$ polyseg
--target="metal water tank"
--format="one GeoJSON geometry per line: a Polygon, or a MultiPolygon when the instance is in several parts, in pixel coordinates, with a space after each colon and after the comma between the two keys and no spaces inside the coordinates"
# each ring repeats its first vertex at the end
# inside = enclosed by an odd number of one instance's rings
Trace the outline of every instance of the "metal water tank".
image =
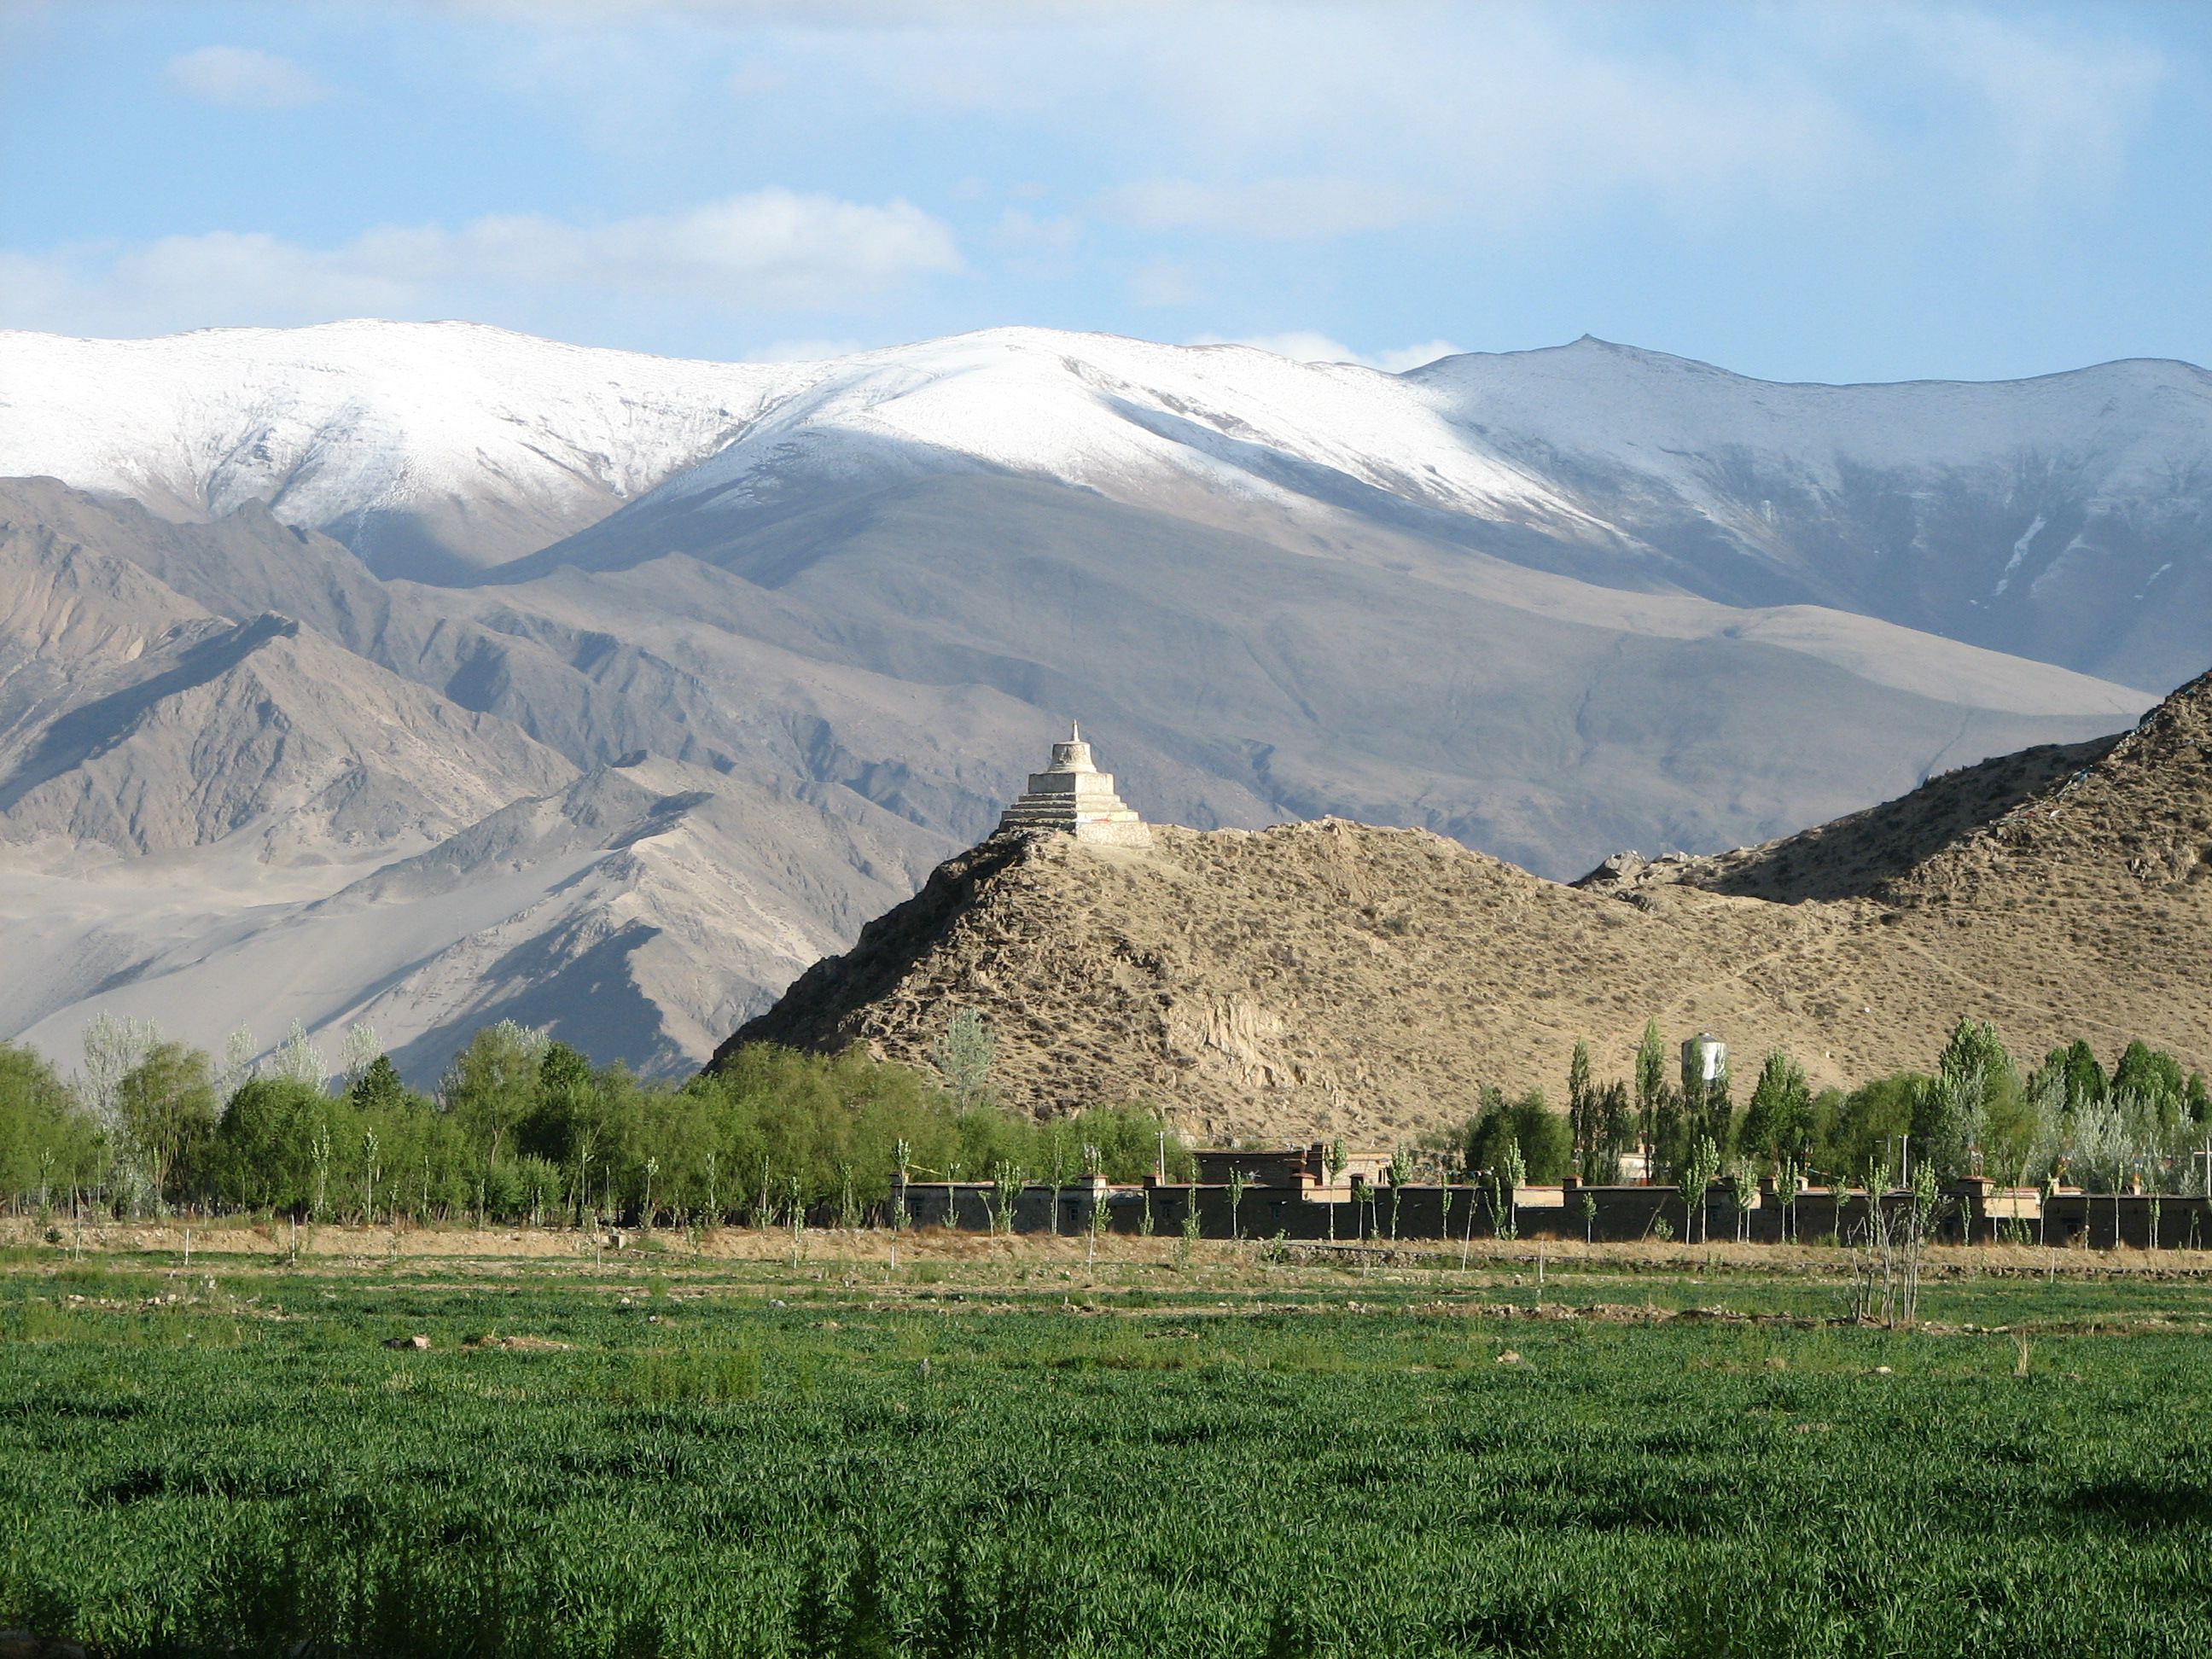
{"type": "Polygon", "coordinates": [[[1728,1047],[1717,1035],[1709,1031],[1701,1031],[1681,1044],[1682,1073],[1686,1080],[1693,1079],[1707,1085],[1728,1076],[1728,1047]]]}

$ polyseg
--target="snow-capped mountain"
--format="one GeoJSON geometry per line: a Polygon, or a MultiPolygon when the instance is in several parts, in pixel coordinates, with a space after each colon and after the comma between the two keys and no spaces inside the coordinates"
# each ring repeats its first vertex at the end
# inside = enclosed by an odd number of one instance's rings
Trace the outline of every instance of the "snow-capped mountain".
{"type": "MultiPolygon", "coordinates": [[[[1666,579],[1729,604],[1808,603],[1841,608],[2159,690],[2191,677],[2212,659],[2212,373],[2183,362],[2133,359],[2014,382],[1825,386],[1759,382],[1686,360],[1587,339],[1555,350],[1447,358],[1405,375],[1445,413],[1637,545],[1661,554],[1666,579]]],[[[1636,562],[1581,573],[1602,581],[1640,583],[1650,568],[1636,562]]]]}
{"type": "Polygon", "coordinates": [[[2001,386],[1778,386],[1594,340],[1543,352],[1453,358],[1406,375],[1103,336],[1009,328],[808,364],[717,366],[560,346],[475,325],[355,323],[117,343],[0,335],[0,473],[60,479],[0,489],[0,858],[17,1030],[58,1048],[94,1009],[157,1017],[197,1040],[373,1018],[422,1078],[477,1020],[513,1012],[644,1066],[678,1067],[990,823],[1066,718],[1079,715],[1146,816],[1210,828],[1328,813],[1431,828],[1563,878],[1621,847],[1704,850],[1765,839],[1903,792],[1930,772],[2015,748],[2114,731],[2212,653],[2203,493],[2212,378],[2184,364],[2129,363],[2001,386]]]}
{"type": "MultiPolygon", "coordinates": [[[[1395,377],[1352,365],[1297,363],[1245,346],[1168,346],[1106,335],[1010,327],[806,364],[714,364],[562,345],[477,325],[353,321],[295,330],[224,329],[137,342],[0,333],[0,471],[131,496],[173,518],[219,517],[249,499],[348,544],[379,573],[462,585],[629,507],[625,532],[648,516],[680,546],[702,532],[675,527],[684,509],[761,519],[805,508],[827,493],[955,473],[1048,480],[1320,555],[1403,564],[1407,550],[1468,549],[1611,588],[1691,593],[1735,606],[1816,604],[2160,690],[2212,657],[2212,374],[2185,363],[2136,360],[2017,382],[1819,386],[1763,383],[1690,361],[1588,338],[1550,350],[1454,356],[1395,377]]],[[[596,543],[562,556],[607,558],[596,543]]]]}
{"type": "Polygon", "coordinates": [[[352,321],[295,329],[210,329],[166,338],[107,340],[0,331],[0,474],[55,477],[86,490],[130,496],[173,519],[219,519],[249,501],[266,502],[283,522],[340,537],[379,573],[452,580],[559,539],[723,447],[757,416],[765,400],[807,379],[806,368],[693,362],[564,345],[475,324],[352,321]]]}

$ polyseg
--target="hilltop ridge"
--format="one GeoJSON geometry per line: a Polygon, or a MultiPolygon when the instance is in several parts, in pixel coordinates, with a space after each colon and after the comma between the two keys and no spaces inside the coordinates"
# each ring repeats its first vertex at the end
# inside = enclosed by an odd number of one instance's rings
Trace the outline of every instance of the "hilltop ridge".
{"type": "Polygon", "coordinates": [[[1555,884],[1431,834],[1329,820],[1255,831],[1156,828],[1151,851],[1089,845],[1065,836],[998,836],[939,866],[919,895],[867,926],[852,952],[819,963],[717,1054],[758,1039],[830,1051],[858,1041],[884,1056],[925,1064],[954,1008],[975,1007],[999,1033],[999,1084],[1010,1102],[1048,1112],[1106,1100],[1150,1099],[1206,1135],[1403,1134],[1463,1118],[1484,1084],[1558,1090],[1573,1041],[1589,1038],[1604,1070],[1620,1075],[1647,1018],[1675,1034],[1711,1025],[1749,1063],[1770,1047],[1789,1048],[1823,1084],[1927,1063],[1960,1014],[1990,1019],[2027,1053],[2081,1036],[2106,1048],[2138,1036],[2202,1066],[2212,1054],[2212,674],[2185,685],[2129,734],[2085,744],[2042,746],[1934,779],[1900,799],[1767,845],[1707,859],[1617,857],[1575,885],[1555,884]]]}

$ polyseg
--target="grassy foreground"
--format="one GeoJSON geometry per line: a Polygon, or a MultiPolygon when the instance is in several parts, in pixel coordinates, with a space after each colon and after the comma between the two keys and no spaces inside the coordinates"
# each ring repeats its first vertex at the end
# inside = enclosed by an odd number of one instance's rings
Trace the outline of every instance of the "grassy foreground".
{"type": "Polygon", "coordinates": [[[2211,1282],[2191,1276],[1959,1276],[1929,1290],[1929,1331],[1903,1334],[1836,1325],[1842,1288],[1804,1261],[1765,1268],[1586,1252],[1534,1283],[1530,1264],[1267,1263],[1238,1249],[1117,1239],[1094,1265],[1072,1241],[908,1243],[894,1268],[880,1241],[821,1236],[750,1255],[303,1259],[15,1248],[0,1291],[0,1622],[118,1654],[608,1655],[1411,1655],[2181,1654],[2212,1639],[2211,1282]]]}

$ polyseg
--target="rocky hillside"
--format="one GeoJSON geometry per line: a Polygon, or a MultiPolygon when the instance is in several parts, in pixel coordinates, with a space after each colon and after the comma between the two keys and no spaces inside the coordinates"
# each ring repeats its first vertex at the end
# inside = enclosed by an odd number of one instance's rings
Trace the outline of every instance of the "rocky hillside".
{"type": "Polygon", "coordinates": [[[1604,1066],[1622,1073],[1646,1018],[1678,1036],[1710,1025],[1746,1059],[1786,1046],[1823,1082],[1927,1062],[1959,1014],[1993,1019],[2014,1045],[2031,1051],[2078,1034],[2109,1048],[2138,1035],[2203,1066],[2212,1051],[2212,675],[2187,685],[2121,739],[2033,750],[1936,779],[1898,801],[1786,840],[1714,859],[1615,859],[1577,885],[1558,885],[1431,834],[1330,821],[1258,831],[1159,830],[1151,852],[1087,845],[1063,836],[994,839],[940,866],[919,896],[868,926],[853,952],[820,963],[724,1048],[761,1038],[827,1050],[859,1040],[883,1054],[924,1063],[955,1008],[977,1007],[999,1035],[999,1082],[1007,1098],[1043,1111],[1120,1098],[1156,1101],[1202,1134],[1403,1133],[1463,1117],[1483,1083],[1558,1089],[1575,1038],[1590,1038],[1604,1066]]]}

